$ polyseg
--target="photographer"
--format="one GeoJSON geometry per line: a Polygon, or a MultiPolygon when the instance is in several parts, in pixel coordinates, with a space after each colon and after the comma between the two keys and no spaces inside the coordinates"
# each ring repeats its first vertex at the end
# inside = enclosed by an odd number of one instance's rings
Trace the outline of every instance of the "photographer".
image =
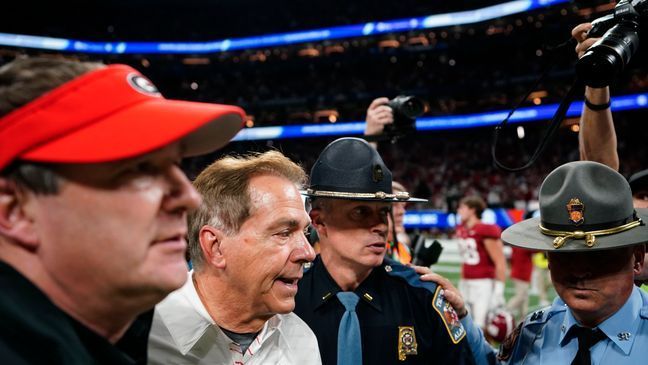
{"type": "MultiPolygon", "coordinates": [[[[394,115],[392,109],[387,104],[390,100],[384,96],[373,100],[367,110],[366,125],[364,135],[369,136],[379,135],[383,132],[386,125],[394,123],[394,115]]],[[[373,147],[377,147],[377,142],[369,142],[373,147]]]]}
{"type": "Polygon", "coordinates": [[[367,111],[367,119],[364,136],[375,149],[378,144],[374,141],[385,140],[391,140],[392,142],[401,137],[414,133],[416,130],[416,118],[422,115],[428,108],[427,104],[422,100],[414,96],[403,95],[399,95],[390,100],[385,97],[378,98],[372,101],[367,111]]]}

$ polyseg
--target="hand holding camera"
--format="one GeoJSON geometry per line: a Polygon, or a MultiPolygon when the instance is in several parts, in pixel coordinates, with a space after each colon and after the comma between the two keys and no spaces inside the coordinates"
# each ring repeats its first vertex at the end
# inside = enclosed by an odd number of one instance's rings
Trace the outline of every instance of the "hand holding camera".
{"type": "MultiPolygon", "coordinates": [[[[591,23],[587,36],[593,38],[600,37],[580,56],[579,47],[583,48],[590,43],[583,38],[584,34],[579,30],[578,38],[574,36],[579,42],[577,49],[580,58],[576,66],[576,72],[587,86],[598,88],[608,86],[624,69],[639,46],[639,38],[638,34],[641,17],[646,15],[648,11],[648,5],[645,0],[635,0],[631,2],[627,0],[621,0],[616,6],[613,13],[597,19],[591,23]]],[[[572,33],[577,30],[578,26],[572,33]]]]}
{"type": "Polygon", "coordinates": [[[387,104],[389,103],[389,99],[385,97],[374,99],[367,110],[366,124],[365,129],[365,135],[379,135],[383,132],[385,125],[393,123],[394,119],[392,109],[387,104]]]}
{"type": "MultiPolygon", "coordinates": [[[[373,100],[367,111],[367,115],[365,131],[365,136],[371,136],[384,135],[390,137],[399,137],[416,130],[415,124],[416,118],[422,115],[427,109],[427,105],[422,100],[412,96],[408,96],[400,95],[390,100],[384,97],[373,100]]],[[[371,140],[376,142],[376,139],[371,140]]]]}
{"type": "Polygon", "coordinates": [[[575,48],[575,51],[580,59],[585,53],[594,43],[600,39],[600,37],[590,37],[589,32],[592,28],[592,23],[583,23],[576,26],[571,32],[572,37],[578,42],[575,48]]]}

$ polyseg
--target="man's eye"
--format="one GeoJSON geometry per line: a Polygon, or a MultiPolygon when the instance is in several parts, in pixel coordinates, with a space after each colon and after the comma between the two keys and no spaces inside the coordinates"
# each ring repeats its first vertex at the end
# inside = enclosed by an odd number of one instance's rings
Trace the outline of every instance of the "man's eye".
{"type": "Polygon", "coordinates": [[[149,162],[140,162],[127,167],[122,170],[121,175],[125,176],[136,175],[149,175],[153,174],[157,172],[157,167],[149,162]]]}
{"type": "Polygon", "coordinates": [[[290,237],[292,233],[291,231],[282,231],[277,234],[279,237],[286,238],[290,237]]]}
{"type": "Polygon", "coordinates": [[[353,209],[351,213],[352,217],[357,218],[361,218],[366,216],[368,212],[366,211],[368,210],[363,207],[360,207],[353,209]]]}
{"type": "Polygon", "coordinates": [[[157,166],[154,165],[148,162],[141,162],[143,163],[138,163],[133,170],[139,173],[148,174],[156,173],[158,170],[157,166]]]}

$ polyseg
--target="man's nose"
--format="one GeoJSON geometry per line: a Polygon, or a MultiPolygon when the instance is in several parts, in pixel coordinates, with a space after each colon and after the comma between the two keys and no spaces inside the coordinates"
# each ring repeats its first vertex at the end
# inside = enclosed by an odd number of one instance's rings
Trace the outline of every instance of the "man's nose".
{"type": "Polygon", "coordinates": [[[316,256],[316,253],[304,234],[302,233],[300,238],[298,241],[297,246],[293,251],[292,255],[293,261],[298,262],[310,262],[314,260],[316,256]]]}
{"type": "Polygon", "coordinates": [[[177,165],[172,165],[169,169],[166,178],[169,184],[169,190],[165,198],[163,205],[164,209],[168,211],[189,211],[195,209],[200,205],[202,198],[190,182],[182,170],[177,165]]]}

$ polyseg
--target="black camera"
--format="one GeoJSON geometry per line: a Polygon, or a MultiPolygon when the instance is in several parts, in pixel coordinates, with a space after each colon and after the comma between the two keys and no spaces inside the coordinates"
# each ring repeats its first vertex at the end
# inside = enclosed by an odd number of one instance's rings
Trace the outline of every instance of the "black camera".
{"type": "Polygon", "coordinates": [[[443,246],[435,239],[427,238],[422,235],[417,235],[412,240],[412,264],[427,267],[437,263],[443,249],[443,246]]]}
{"type": "Polygon", "coordinates": [[[639,42],[638,34],[640,22],[640,17],[646,15],[647,5],[647,0],[620,0],[614,9],[614,13],[597,19],[592,22],[592,29],[588,32],[588,37],[602,37],[597,42],[593,44],[579,60],[576,65],[576,72],[586,85],[593,87],[601,87],[608,86],[622,71],[638,48],[639,42]]]}
{"type": "Polygon", "coordinates": [[[394,120],[393,124],[385,125],[384,133],[388,135],[401,135],[415,131],[415,120],[427,110],[426,105],[422,100],[412,96],[406,96],[400,95],[389,101],[386,105],[392,108],[394,120]]]}

